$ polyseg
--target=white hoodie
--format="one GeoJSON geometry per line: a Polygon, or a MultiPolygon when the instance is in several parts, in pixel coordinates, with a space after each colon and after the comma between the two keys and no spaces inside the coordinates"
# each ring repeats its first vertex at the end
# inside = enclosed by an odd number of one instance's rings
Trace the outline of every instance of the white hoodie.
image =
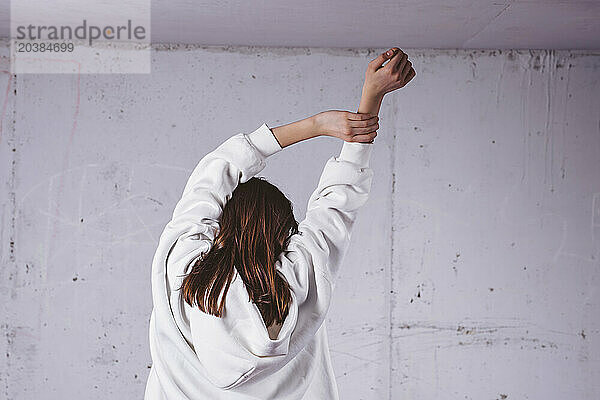
{"type": "Polygon", "coordinates": [[[145,400],[164,399],[172,400],[229,399],[338,399],[338,391],[331,363],[324,320],[328,311],[337,273],[350,242],[351,232],[358,210],[368,199],[373,173],[369,165],[372,143],[344,142],[339,156],[327,161],[316,189],[309,198],[306,217],[299,225],[299,233],[292,236],[287,249],[280,255],[275,267],[290,284],[292,303],[276,340],[270,338],[258,307],[250,299],[237,270],[226,298],[224,316],[220,318],[202,312],[199,308],[189,306],[180,296],[179,286],[193,261],[210,248],[219,228],[219,219],[224,206],[239,183],[244,183],[257,174],[266,166],[265,160],[282,149],[268,126],[264,124],[252,132],[235,134],[200,160],[192,173],[174,210],[173,216],[161,235],[152,266],[152,291],[154,308],[150,318],[149,334],[151,355],[153,362],[146,385],[145,400]]]}

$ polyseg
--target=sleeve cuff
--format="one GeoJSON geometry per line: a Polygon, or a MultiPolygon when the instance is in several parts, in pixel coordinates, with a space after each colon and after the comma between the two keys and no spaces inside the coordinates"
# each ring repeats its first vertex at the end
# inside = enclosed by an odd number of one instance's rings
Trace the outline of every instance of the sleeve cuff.
{"type": "Polygon", "coordinates": [[[277,140],[269,127],[264,122],[261,126],[254,131],[246,135],[248,139],[251,143],[265,158],[282,150],[282,148],[279,144],[277,140]]]}
{"type": "Polygon", "coordinates": [[[355,163],[363,167],[368,167],[373,146],[373,143],[369,143],[351,142],[344,141],[338,160],[343,160],[355,163]]]}

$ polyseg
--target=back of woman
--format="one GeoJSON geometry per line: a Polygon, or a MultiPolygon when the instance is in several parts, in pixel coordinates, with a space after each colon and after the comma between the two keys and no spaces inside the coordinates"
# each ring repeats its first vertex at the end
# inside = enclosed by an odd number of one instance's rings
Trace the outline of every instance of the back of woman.
{"type": "Polygon", "coordinates": [[[145,399],[338,399],[338,393],[329,352],[325,320],[338,273],[350,243],[352,228],[359,210],[368,200],[373,174],[369,162],[378,126],[378,113],[384,94],[403,86],[415,75],[404,53],[395,47],[369,63],[358,113],[342,111],[326,111],[306,119],[271,129],[265,123],[252,132],[235,134],[201,159],[190,176],[170,221],[162,233],[152,266],[152,287],[154,307],[150,320],[150,343],[153,362],[146,388],[145,399]],[[292,144],[322,135],[333,136],[344,140],[340,153],[328,159],[316,188],[308,200],[305,219],[299,223],[294,218],[292,203],[276,187],[257,175],[266,165],[267,159],[292,144]]]}

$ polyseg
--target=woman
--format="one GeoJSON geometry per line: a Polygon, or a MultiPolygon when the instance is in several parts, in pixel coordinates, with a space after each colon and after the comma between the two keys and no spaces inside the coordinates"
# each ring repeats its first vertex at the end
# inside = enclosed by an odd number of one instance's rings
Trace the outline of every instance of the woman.
{"type": "Polygon", "coordinates": [[[154,307],[150,320],[150,344],[153,363],[146,386],[145,399],[338,399],[338,394],[330,359],[324,320],[329,307],[337,273],[350,242],[351,230],[359,208],[367,201],[373,173],[368,164],[378,125],[378,114],[384,94],[402,87],[416,75],[410,62],[400,49],[394,47],[371,61],[367,69],[358,113],[339,111],[326,111],[305,119],[271,129],[265,123],[249,134],[240,133],[231,137],[202,159],[191,174],[171,219],[162,233],[152,266],[152,287],[154,307]],[[274,185],[255,177],[264,167],[268,157],[295,143],[322,135],[334,136],[344,140],[340,155],[328,159],[316,189],[310,197],[305,218],[299,225],[294,218],[291,203],[274,185]]]}

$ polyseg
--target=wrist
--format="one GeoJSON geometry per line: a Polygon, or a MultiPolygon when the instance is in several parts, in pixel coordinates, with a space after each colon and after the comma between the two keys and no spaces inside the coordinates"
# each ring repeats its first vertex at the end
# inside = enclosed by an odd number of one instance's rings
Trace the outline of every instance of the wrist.
{"type": "Polygon", "coordinates": [[[378,114],[382,103],[383,98],[383,94],[379,94],[375,92],[364,90],[361,98],[358,113],[365,113],[378,114]]]}
{"type": "Polygon", "coordinates": [[[310,122],[311,130],[312,137],[322,136],[320,135],[324,134],[323,129],[322,117],[323,113],[321,112],[320,112],[308,118],[309,122],[310,122]]]}
{"type": "Polygon", "coordinates": [[[384,92],[378,89],[374,88],[370,86],[365,82],[363,85],[362,92],[362,98],[370,100],[370,101],[381,102],[385,94],[384,92]]]}

